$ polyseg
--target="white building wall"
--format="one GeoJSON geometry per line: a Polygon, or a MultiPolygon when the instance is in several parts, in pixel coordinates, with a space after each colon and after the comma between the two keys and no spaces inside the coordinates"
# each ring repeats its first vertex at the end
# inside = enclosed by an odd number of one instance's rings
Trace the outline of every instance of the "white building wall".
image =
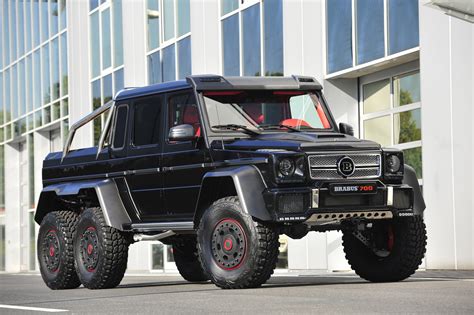
{"type": "Polygon", "coordinates": [[[425,215],[428,232],[428,243],[426,261],[427,269],[474,269],[474,236],[472,228],[474,224],[473,208],[473,172],[472,161],[474,157],[473,132],[472,124],[474,100],[474,25],[458,19],[447,16],[443,12],[420,4],[420,49],[422,114],[423,152],[423,187],[427,208],[425,215]]]}

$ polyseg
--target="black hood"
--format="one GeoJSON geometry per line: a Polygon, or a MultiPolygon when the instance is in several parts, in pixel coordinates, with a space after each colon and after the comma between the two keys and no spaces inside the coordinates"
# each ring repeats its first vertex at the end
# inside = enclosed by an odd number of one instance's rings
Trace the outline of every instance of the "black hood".
{"type": "Polygon", "coordinates": [[[235,150],[279,149],[295,151],[307,151],[324,150],[328,151],[345,150],[380,150],[380,145],[372,141],[358,139],[354,137],[338,133],[331,132],[331,133],[288,132],[280,133],[268,133],[250,138],[234,140],[225,143],[225,148],[235,150]]]}

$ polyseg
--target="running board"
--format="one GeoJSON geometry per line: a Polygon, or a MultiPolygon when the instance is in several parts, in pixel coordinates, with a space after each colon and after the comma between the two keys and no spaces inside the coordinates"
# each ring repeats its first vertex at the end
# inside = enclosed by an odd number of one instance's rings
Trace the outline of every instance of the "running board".
{"type": "Polygon", "coordinates": [[[132,231],[137,232],[147,232],[166,231],[170,230],[175,231],[190,231],[194,230],[194,223],[191,221],[181,222],[169,222],[143,223],[139,223],[131,224],[132,231]]]}

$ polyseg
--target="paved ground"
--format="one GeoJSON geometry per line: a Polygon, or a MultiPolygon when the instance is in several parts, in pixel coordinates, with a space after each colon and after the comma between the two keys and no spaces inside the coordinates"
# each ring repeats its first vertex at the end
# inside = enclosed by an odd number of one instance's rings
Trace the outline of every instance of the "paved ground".
{"type": "Polygon", "coordinates": [[[431,272],[419,272],[409,280],[397,283],[377,284],[365,282],[351,273],[305,274],[301,275],[283,274],[275,275],[263,288],[244,290],[220,290],[210,283],[200,284],[189,284],[177,276],[152,275],[148,276],[126,276],[118,288],[106,290],[94,291],[83,288],[61,291],[51,291],[44,285],[39,275],[20,275],[0,274],[0,314],[8,314],[31,313],[27,311],[8,308],[10,305],[55,310],[64,310],[74,313],[125,313],[134,314],[157,313],[161,314],[176,313],[275,313],[280,314],[299,313],[455,313],[474,314],[474,271],[456,272],[431,272]]]}

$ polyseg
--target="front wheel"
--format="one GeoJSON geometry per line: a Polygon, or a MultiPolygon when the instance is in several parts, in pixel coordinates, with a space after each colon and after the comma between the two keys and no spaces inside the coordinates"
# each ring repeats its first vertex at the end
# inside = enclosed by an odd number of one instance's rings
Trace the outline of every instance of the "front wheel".
{"type": "Polygon", "coordinates": [[[220,199],[211,205],[202,216],[197,233],[198,254],[203,268],[215,285],[225,289],[252,288],[260,286],[268,280],[272,274],[278,260],[279,248],[278,234],[273,226],[254,221],[251,216],[243,212],[238,197],[234,196],[220,199]]]}
{"type": "Polygon", "coordinates": [[[77,227],[74,245],[74,253],[76,264],[76,270],[80,280],[84,286],[90,289],[100,289],[116,287],[121,281],[127,267],[128,250],[130,242],[126,234],[112,227],[106,225],[102,212],[100,208],[88,208],[81,214],[77,227]]]}
{"type": "Polygon", "coordinates": [[[423,257],[426,250],[426,229],[422,216],[416,216],[412,217],[400,218],[389,220],[380,220],[379,222],[373,223],[373,227],[364,231],[357,231],[347,230],[343,231],[343,245],[346,257],[353,270],[361,277],[372,282],[391,282],[404,280],[413,274],[421,263],[423,257]]]}

